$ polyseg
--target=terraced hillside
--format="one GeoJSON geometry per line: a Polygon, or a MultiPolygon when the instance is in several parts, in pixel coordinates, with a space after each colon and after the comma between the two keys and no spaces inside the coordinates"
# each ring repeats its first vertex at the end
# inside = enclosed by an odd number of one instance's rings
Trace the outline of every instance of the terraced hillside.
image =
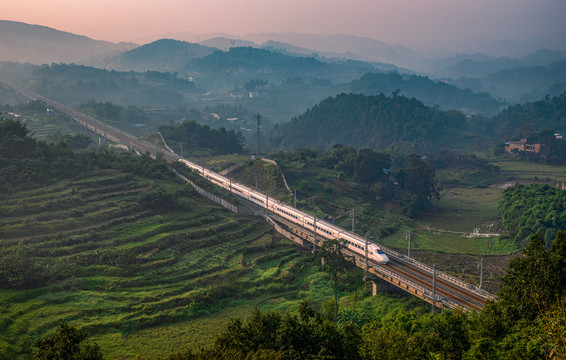
{"type": "Polygon", "coordinates": [[[273,236],[268,226],[260,219],[238,216],[202,199],[183,184],[168,180],[145,179],[115,170],[93,170],[76,178],[59,182],[51,186],[32,189],[2,196],[0,227],[1,249],[0,340],[9,344],[15,352],[22,355],[28,353],[36,337],[54,328],[59,321],[68,321],[88,331],[109,358],[151,358],[209,342],[214,335],[210,323],[225,323],[230,317],[216,318],[215,314],[231,309],[228,313],[235,315],[242,304],[250,311],[256,305],[285,295],[295,299],[307,274],[302,270],[305,263],[314,261],[306,254],[299,251],[289,242],[273,236]],[[167,208],[157,210],[144,205],[149,195],[162,191],[175,196],[167,208]],[[158,327],[164,326],[169,329],[146,335],[158,327]],[[210,317],[217,319],[208,323],[196,320],[210,317]],[[200,334],[198,340],[189,335],[195,331],[200,334]]]}

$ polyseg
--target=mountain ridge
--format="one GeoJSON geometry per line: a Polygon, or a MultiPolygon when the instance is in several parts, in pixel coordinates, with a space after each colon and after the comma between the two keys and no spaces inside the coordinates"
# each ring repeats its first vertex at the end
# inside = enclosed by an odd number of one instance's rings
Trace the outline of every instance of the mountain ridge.
{"type": "Polygon", "coordinates": [[[105,41],[92,39],[85,36],[59,30],[44,26],[6,20],[0,20],[0,61],[26,62],[38,64],[57,62],[74,62],[87,65],[103,65],[106,59],[119,53],[134,48],[138,44],[128,43],[113,43],[105,41]]]}

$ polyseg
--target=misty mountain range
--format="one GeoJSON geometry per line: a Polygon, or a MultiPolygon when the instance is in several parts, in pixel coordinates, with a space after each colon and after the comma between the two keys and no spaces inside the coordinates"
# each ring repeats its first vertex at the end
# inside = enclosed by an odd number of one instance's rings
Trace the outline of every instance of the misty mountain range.
{"type": "Polygon", "coordinates": [[[340,78],[343,82],[352,81],[354,76],[361,76],[358,71],[391,71],[409,74],[424,75],[464,89],[469,89],[476,93],[485,92],[498,99],[512,103],[517,103],[536,100],[546,95],[557,95],[566,90],[566,51],[539,50],[522,57],[494,57],[483,54],[463,54],[437,59],[429,58],[404,46],[392,45],[372,39],[348,35],[315,35],[291,33],[250,34],[245,38],[219,36],[196,43],[161,39],[141,46],[131,43],[112,43],[56,30],[47,27],[2,20],[0,24],[0,61],[25,62],[36,64],[64,62],[81,64],[123,71],[142,71],[153,70],[188,75],[187,65],[190,61],[212,55],[215,51],[222,50],[226,52],[233,47],[250,47],[296,57],[312,57],[325,63],[356,61],[359,63],[348,63],[350,75],[340,78]],[[352,71],[352,64],[359,69],[352,71]]]}

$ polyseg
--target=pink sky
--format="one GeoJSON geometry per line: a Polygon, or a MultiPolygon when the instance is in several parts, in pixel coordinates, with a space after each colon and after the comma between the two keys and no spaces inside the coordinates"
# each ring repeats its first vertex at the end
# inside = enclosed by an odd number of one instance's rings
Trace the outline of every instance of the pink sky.
{"type": "Polygon", "coordinates": [[[0,19],[18,21],[46,26],[102,40],[138,42],[142,39],[158,34],[185,32],[203,33],[221,32],[239,35],[263,32],[297,32],[323,34],[350,34],[370,37],[393,44],[401,44],[417,48],[422,44],[434,45],[456,43],[463,40],[484,38],[516,40],[538,38],[552,38],[556,43],[566,42],[566,0],[348,0],[142,0],[2,0],[0,7],[0,19]]]}

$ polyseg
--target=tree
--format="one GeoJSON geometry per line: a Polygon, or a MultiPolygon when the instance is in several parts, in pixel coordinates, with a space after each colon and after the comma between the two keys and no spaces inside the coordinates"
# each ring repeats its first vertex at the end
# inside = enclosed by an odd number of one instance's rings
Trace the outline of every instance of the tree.
{"type": "Polygon", "coordinates": [[[346,241],[342,239],[329,239],[324,241],[321,247],[319,255],[323,264],[323,268],[330,276],[332,280],[334,295],[335,315],[338,315],[338,289],[339,277],[352,263],[353,259],[344,253],[346,247],[346,241]]]}
{"type": "Polygon", "coordinates": [[[36,341],[36,347],[38,347],[38,351],[33,358],[35,360],[103,360],[103,356],[97,344],[91,345],[89,343],[81,345],[86,336],[84,332],[66,323],[60,323],[55,331],[43,338],[36,341]]]}

